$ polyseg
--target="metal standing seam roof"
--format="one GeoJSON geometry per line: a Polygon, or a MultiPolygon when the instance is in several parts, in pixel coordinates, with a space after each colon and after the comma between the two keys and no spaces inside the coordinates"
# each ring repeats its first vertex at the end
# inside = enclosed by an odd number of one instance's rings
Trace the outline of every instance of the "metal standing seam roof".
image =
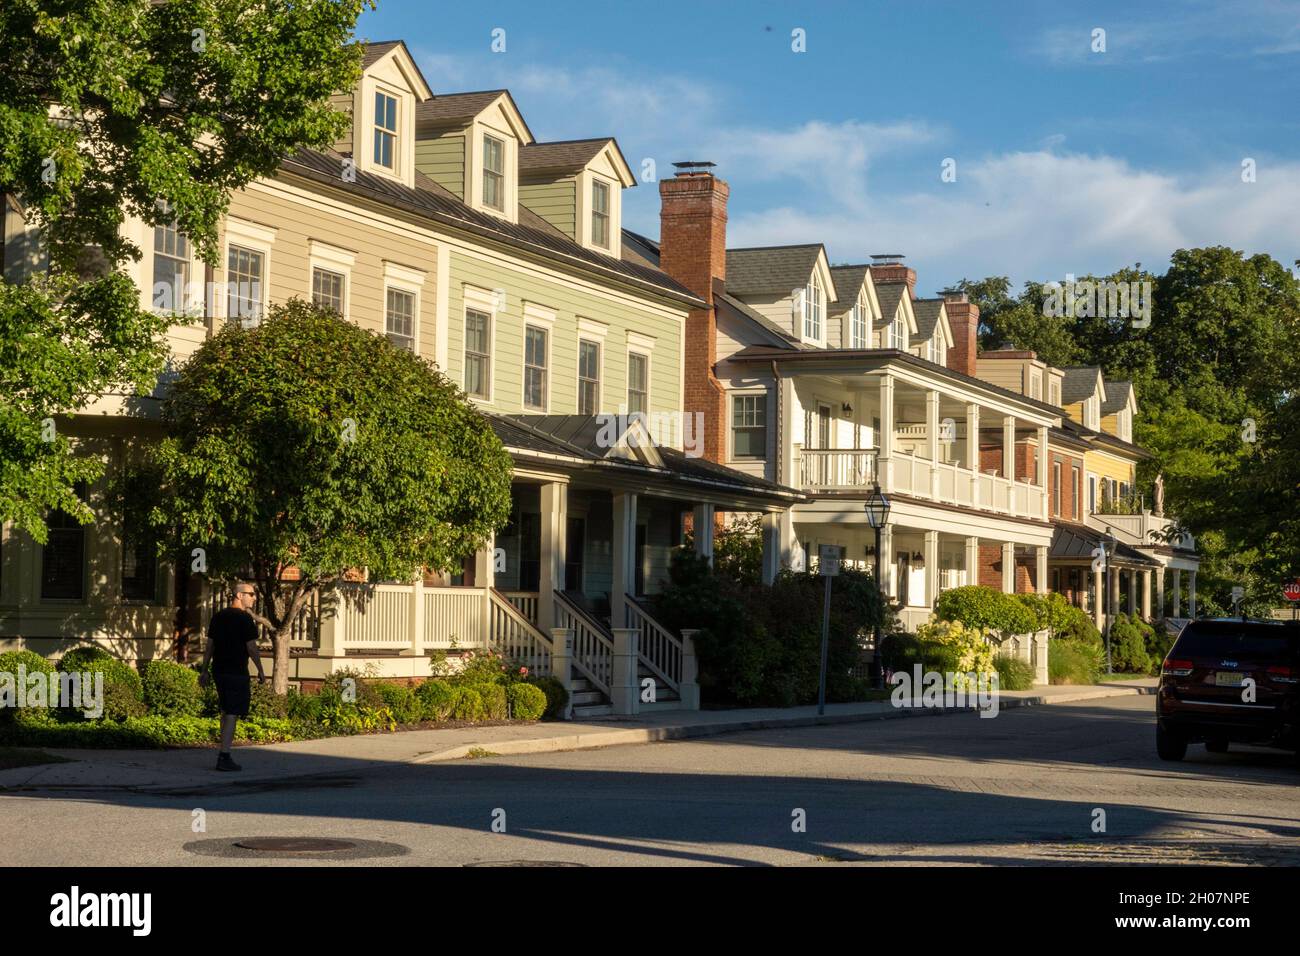
{"type": "MultiPolygon", "coordinates": [[[[1048,555],[1049,559],[1068,560],[1092,560],[1094,550],[1107,538],[1106,533],[1088,526],[1070,523],[1054,522],[1055,528],[1048,555]]],[[[1159,568],[1159,562],[1143,554],[1135,548],[1117,540],[1115,544],[1115,560],[1117,564],[1159,568]]]]}
{"type": "Polygon", "coordinates": [[[425,217],[442,225],[465,229],[512,246],[528,250],[589,271],[611,274],[680,299],[695,308],[704,304],[691,291],[659,270],[631,259],[619,259],[587,249],[550,226],[543,228],[534,214],[521,212],[519,224],[474,209],[423,174],[417,174],[415,187],[360,170],[353,170],[352,182],[341,176],[344,157],[338,153],[301,149],[280,163],[282,171],[425,217]]]}
{"type": "MultiPolygon", "coordinates": [[[[732,249],[726,250],[725,270],[728,291],[735,296],[785,294],[807,285],[823,246],[818,244],[732,249]]],[[[827,290],[828,297],[836,290],[827,290]]]]}

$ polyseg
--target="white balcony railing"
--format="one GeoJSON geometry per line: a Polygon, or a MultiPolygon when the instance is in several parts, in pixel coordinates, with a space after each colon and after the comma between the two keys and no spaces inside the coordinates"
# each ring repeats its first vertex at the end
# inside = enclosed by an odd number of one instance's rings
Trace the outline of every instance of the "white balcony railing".
{"type": "Polygon", "coordinates": [[[799,471],[801,487],[811,490],[834,490],[872,487],[876,479],[876,452],[872,450],[838,450],[804,449],[799,453],[799,471]]]}

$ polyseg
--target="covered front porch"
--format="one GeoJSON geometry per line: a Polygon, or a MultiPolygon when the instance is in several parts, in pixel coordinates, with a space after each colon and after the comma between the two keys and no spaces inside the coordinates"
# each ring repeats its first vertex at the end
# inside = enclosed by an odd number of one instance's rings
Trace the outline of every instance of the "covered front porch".
{"type": "Polygon", "coordinates": [[[1136,615],[1148,623],[1164,618],[1164,568],[1155,560],[1137,549],[1090,526],[1071,523],[1059,523],[1055,531],[1049,556],[1049,570],[1052,590],[1062,594],[1071,604],[1088,612],[1099,631],[1104,631],[1114,614],[1136,615]]]}

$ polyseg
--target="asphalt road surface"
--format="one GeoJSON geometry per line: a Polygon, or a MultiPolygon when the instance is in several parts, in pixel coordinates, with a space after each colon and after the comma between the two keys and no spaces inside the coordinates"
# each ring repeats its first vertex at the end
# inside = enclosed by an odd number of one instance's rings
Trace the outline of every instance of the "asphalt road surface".
{"type": "Polygon", "coordinates": [[[1193,745],[1184,763],[1161,763],[1154,755],[1152,696],[1004,710],[994,720],[963,714],[737,734],[692,741],[513,757],[484,756],[440,765],[377,765],[365,772],[269,785],[240,785],[233,775],[216,777],[210,789],[163,795],[91,790],[0,794],[0,865],[205,865],[241,862],[283,865],[449,865],[537,863],[592,865],[1113,864],[1154,863],[1300,864],[1300,773],[1289,754],[1246,747],[1217,756],[1193,745]],[[348,850],[286,856],[233,846],[256,837],[317,837],[358,843],[348,850]]]}

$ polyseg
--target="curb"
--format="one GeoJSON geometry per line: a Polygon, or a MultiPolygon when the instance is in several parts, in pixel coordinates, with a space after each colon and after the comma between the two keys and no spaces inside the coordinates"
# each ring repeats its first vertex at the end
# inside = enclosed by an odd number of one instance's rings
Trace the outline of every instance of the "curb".
{"type": "MultiPolygon", "coordinates": [[[[647,728],[602,731],[517,741],[504,741],[489,745],[463,745],[432,753],[425,753],[404,762],[410,764],[427,764],[468,758],[473,750],[478,757],[505,756],[580,750],[698,738],[748,731],[840,724],[911,717],[932,717],[971,712],[977,708],[898,708],[882,703],[879,710],[850,714],[777,717],[693,725],[686,724],[647,728]]],[[[1097,699],[1155,694],[1155,688],[1143,686],[1112,686],[1099,693],[1097,689],[1081,690],[1074,694],[1009,698],[1000,702],[999,709],[1071,703],[1097,699]]]]}

